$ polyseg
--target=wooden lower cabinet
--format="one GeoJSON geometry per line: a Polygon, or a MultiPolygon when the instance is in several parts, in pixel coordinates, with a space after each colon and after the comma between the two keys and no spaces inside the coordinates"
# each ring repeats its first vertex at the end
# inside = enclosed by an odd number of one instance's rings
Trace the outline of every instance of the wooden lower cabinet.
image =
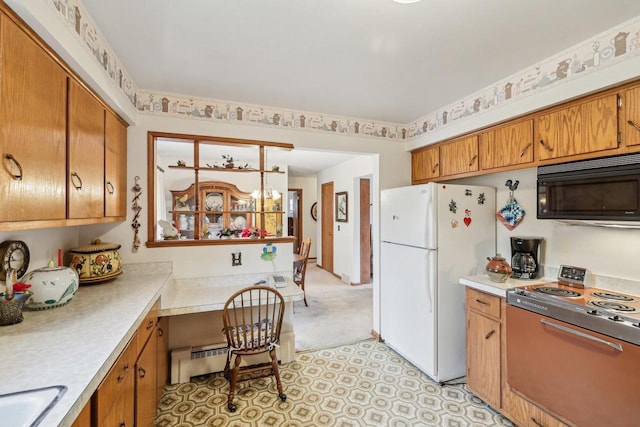
{"type": "Polygon", "coordinates": [[[140,354],[135,367],[135,412],[136,426],[152,426],[156,416],[157,402],[157,349],[158,337],[155,331],[150,336],[146,344],[140,354]]]}
{"type": "Polygon", "coordinates": [[[467,287],[466,294],[467,335],[466,339],[467,365],[467,388],[495,409],[514,422],[520,427],[562,427],[567,425],[511,390],[507,382],[506,345],[506,302],[503,298],[467,287]]]}
{"type": "Polygon", "coordinates": [[[501,324],[499,320],[495,320],[470,310],[467,315],[467,388],[494,408],[501,408],[501,371],[500,362],[501,324]]]}
{"type": "Polygon", "coordinates": [[[169,345],[168,339],[169,337],[169,317],[163,317],[158,320],[156,331],[158,337],[157,366],[157,379],[156,404],[159,405],[166,384],[167,384],[170,377],[170,368],[169,345]]]}
{"type": "MultiPolygon", "coordinates": [[[[159,335],[156,330],[158,301],[149,312],[92,397],[91,404],[91,426],[120,427],[129,427],[138,426],[143,427],[152,426],[156,415],[158,400],[157,394],[158,386],[158,347],[159,335]]],[[[79,415],[76,421],[78,427],[86,426],[79,415]]]]}
{"type": "Polygon", "coordinates": [[[85,406],[79,414],[71,425],[71,427],[91,427],[91,399],[85,406]]]}

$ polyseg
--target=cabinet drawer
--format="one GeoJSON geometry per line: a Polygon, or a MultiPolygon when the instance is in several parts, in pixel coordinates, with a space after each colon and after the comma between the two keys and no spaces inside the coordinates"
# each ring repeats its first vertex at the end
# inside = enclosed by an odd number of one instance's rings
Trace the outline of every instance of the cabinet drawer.
{"type": "Polygon", "coordinates": [[[149,337],[153,331],[158,319],[157,314],[159,309],[160,303],[158,300],[153,306],[147,315],[138,328],[136,333],[137,345],[136,357],[141,352],[145,345],[149,337]]]}
{"type": "Polygon", "coordinates": [[[137,352],[136,337],[134,336],[129,343],[118,359],[114,364],[94,394],[92,411],[97,422],[96,425],[102,425],[104,419],[120,396],[123,392],[130,378],[134,378],[132,374],[137,357],[137,352]]]}
{"type": "Polygon", "coordinates": [[[507,407],[509,418],[519,426],[526,427],[567,427],[567,425],[535,405],[511,391],[509,391],[507,399],[507,407]]]}
{"type": "Polygon", "coordinates": [[[468,308],[498,319],[501,317],[501,301],[500,297],[475,290],[476,289],[467,288],[466,295],[466,303],[468,308]]]}

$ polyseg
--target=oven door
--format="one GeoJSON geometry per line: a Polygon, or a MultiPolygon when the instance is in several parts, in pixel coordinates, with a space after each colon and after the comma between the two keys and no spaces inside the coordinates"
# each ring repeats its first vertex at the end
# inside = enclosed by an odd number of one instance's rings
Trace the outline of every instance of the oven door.
{"type": "Polygon", "coordinates": [[[640,347],[522,309],[508,304],[506,313],[507,331],[507,380],[511,388],[537,404],[579,426],[638,426],[640,421],[640,383],[637,376],[640,371],[640,347]]]}

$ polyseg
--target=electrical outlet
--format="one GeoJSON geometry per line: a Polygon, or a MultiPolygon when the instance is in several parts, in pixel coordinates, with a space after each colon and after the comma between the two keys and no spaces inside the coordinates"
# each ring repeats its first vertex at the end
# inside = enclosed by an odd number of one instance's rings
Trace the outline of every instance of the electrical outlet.
{"type": "Polygon", "coordinates": [[[232,266],[240,266],[242,265],[241,258],[241,252],[234,252],[236,253],[231,253],[232,259],[232,266]]]}

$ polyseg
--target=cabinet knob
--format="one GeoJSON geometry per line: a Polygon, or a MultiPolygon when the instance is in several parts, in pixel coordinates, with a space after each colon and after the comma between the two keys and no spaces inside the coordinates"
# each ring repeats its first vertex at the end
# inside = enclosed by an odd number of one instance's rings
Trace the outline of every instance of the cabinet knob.
{"type": "Polygon", "coordinates": [[[109,194],[114,194],[115,188],[111,182],[107,180],[106,187],[109,194]]]}
{"type": "Polygon", "coordinates": [[[488,333],[487,334],[485,337],[485,339],[489,339],[491,336],[495,334],[496,330],[494,330],[496,329],[492,330],[488,333]]]}
{"type": "Polygon", "coordinates": [[[17,180],[22,180],[23,175],[23,171],[22,167],[15,157],[11,154],[9,153],[5,155],[5,158],[13,163],[14,166],[18,169],[19,173],[17,174],[12,174],[13,178],[17,180]]]}
{"type": "Polygon", "coordinates": [[[73,186],[78,190],[82,189],[83,184],[81,179],[79,175],[75,172],[72,172],[71,175],[71,181],[73,186]]]}
{"type": "Polygon", "coordinates": [[[436,163],[433,165],[432,172],[433,173],[435,174],[436,171],[439,166],[439,163],[436,163]]]}
{"type": "Polygon", "coordinates": [[[476,159],[477,159],[478,155],[477,154],[473,156],[470,161],[468,166],[472,166],[476,159]]]}
{"type": "Polygon", "coordinates": [[[140,378],[144,378],[146,375],[146,370],[144,368],[140,367],[139,369],[138,367],[139,376],[140,378]]]}

